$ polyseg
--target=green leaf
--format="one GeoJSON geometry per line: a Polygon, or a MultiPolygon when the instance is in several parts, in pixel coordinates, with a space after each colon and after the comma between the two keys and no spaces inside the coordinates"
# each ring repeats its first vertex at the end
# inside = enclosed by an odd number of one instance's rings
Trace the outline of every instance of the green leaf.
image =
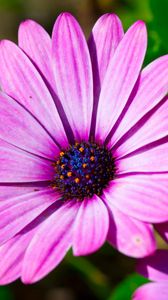
{"type": "Polygon", "coordinates": [[[168,50],[168,1],[166,0],[161,0],[163,1],[157,0],[150,0],[150,5],[153,16],[153,22],[152,20],[153,25],[157,31],[159,35],[164,47],[168,50]]]}
{"type": "Polygon", "coordinates": [[[11,292],[9,288],[4,286],[0,286],[0,300],[13,300],[14,299],[11,292]]]}
{"type": "Polygon", "coordinates": [[[148,46],[146,55],[145,59],[144,66],[148,64],[157,58],[165,54],[166,54],[166,50],[165,50],[160,37],[153,23],[149,23],[147,29],[148,27],[148,46]]]}
{"type": "Polygon", "coordinates": [[[150,282],[145,278],[136,273],[130,275],[119,284],[112,293],[111,296],[106,300],[131,300],[131,297],[134,291],[140,286],[148,282],[150,282]]]}

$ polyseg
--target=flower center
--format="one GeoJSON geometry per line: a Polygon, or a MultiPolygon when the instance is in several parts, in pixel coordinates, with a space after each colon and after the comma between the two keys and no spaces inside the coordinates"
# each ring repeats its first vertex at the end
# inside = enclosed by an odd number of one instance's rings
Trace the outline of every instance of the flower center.
{"type": "Polygon", "coordinates": [[[54,165],[56,173],[55,174],[54,185],[62,194],[64,199],[77,199],[82,200],[86,197],[91,198],[94,194],[101,195],[103,190],[108,184],[108,182],[114,178],[115,172],[115,168],[114,159],[112,156],[111,152],[104,147],[99,145],[95,143],[84,142],[82,143],[76,143],[66,150],[60,152],[59,158],[57,160],[54,165]]]}

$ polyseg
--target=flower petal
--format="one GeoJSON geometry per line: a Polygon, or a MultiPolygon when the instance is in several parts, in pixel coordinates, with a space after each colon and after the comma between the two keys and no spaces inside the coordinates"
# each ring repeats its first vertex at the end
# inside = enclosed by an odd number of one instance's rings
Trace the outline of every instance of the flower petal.
{"type": "MultiPolygon", "coordinates": [[[[155,60],[142,70],[137,83],[131,95],[129,100],[129,104],[125,106],[126,112],[124,116],[120,121],[119,125],[113,133],[110,141],[109,142],[109,147],[113,146],[122,138],[122,142],[125,142],[126,138],[123,139],[122,136],[132,128],[134,128],[135,124],[140,120],[160,102],[163,97],[167,94],[168,90],[168,54],[155,60]]],[[[131,136],[131,130],[130,133],[131,136]]]]}
{"type": "Polygon", "coordinates": [[[0,131],[0,138],[28,152],[44,157],[53,159],[59,153],[59,149],[54,142],[46,132],[33,117],[29,114],[27,110],[16,101],[8,96],[0,92],[0,112],[1,116],[0,131]]]}
{"type": "Polygon", "coordinates": [[[99,94],[102,82],[103,82],[107,69],[116,49],[124,34],[122,24],[120,20],[117,15],[108,13],[101,16],[95,24],[88,42],[91,58],[93,69],[93,74],[94,78],[95,88],[99,90],[98,94],[99,94]]]}
{"type": "Polygon", "coordinates": [[[85,255],[93,252],[100,248],[104,243],[106,239],[109,226],[109,217],[107,209],[101,199],[95,195],[92,199],[85,199],[81,205],[74,224],[73,233],[73,253],[77,256],[81,255],[85,255]]]}
{"type": "Polygon", "coordinates": [[[110,223],[109,230],[107,238],[110,244],[116,248],[121,252],[126,255],[137,258],[143,257],[152,253],[156,250],[156,243],[151,225],[144,223],[124,214],[119,210],[117,209],[107,201],[105,205],[109,205],[110,212],[110,223]]]}
{"type": "Polygon", "coordinates": [[[29,231],[28,233],[24,234],[17,235],[11,239],[3,245],[0,246],[0,283],[1,285],[8,284],[14,281],[20,277],[21,273],[23,259],[25,252],[26,249],[33,235],[34,231],[29,231]]]}
{"type": "Polygon", "coordinates": [[[79,140],[87,139],[89,135],[93,101],[93,85],[91,63],[88,47],[84,36],[76,20],[68,13],[63,13],[57,19],[53,31],[52,39],[54,71],[55,75],[55,81],[57,92],[74,133],[76,139],[79,140]]]}
{"type": "Polygon", "coordinates": [[[129,97],[138,77],[143,61],[146,49],[147,40],[146,29],[144,24],[141,20],[132,25],[121,41],[110,63],[105,77],[100,95],[98,107],[96,129],[96,136],[98,140],[104,141],[108,134],[111,130],[121,113],[129,97]]]}
{"type": "Polygon", "coordinates": [[[2,201],[5,200],[5,202],[9,199],[17,197],[21,195],[28,194],[26,193],[31,193],[35,190],[40,190],[44,189],[44,187],[42,183],[40,182],[31,184],[33,183],[27,184],[23,183],[0,183],[0,207],[1,209],[2,201]]]}
{"type": "Polygon", "coordinates": [[[29,57],[33,62],[33,63],[39,71],[49,90],[52,96],[59,114],[67,136],[69,142],[72,143],[74,142],[74,138],[72,130],[70,127],[67,117],[64,111],[61,103],[57,95],[56,87],[53,69],[52,50],[52,42],[50,37],[46,31],[37,23],[31,20],[27,20],[24,22],[22,22],[19,28],[18,38],[19,40],[19,45],[29,57]]]}
{"type": "Polygon", "coordinates": [[[0,74],[0,79],[3,90],[8,94],[19,101],[31,113],[48,132],[54,140],[64,146],[67,146],[68,142],[64,129],[53,100],[40,75],[25,53],[18,47],[13,43],[9,41],[1,41],[0,46],[0,59],[1,63],[0,74]]]}
{"type": "Polygon", "coordinates": [[[72,200],[71,203],[66,203],[59,209],[55,212],[46,220],[42,224],[39,229],[34,236],[26,252],[23,263],[22,276],[22,281],[25,283],[31,283],[41,279],[60,263],[63,258],[70,247],[72,242],[72,225],[78,209],[80,203],[72,203],[72,200]]]}
{"type": "Polygon", "coordinates": [[[168,298],[168,287],[167,283],[148,283],[138,288],[133,295],[133,300],[159,300],[167,300],[168,298]],[[159,299],[158,297],[159,295],[159,299]]]}
{"type": "Polygon", "coordinates": [[[4,244],[0,246],[0,284],[7,284],[15,280],[21,276],[21,273],[24,255],[27,248],[31,240],[38,229],[41,225],[42,222],[50,216],[53,212],[54,211],[59,208],[61,204],[60,201],[58,201],[52,205],[38,216],[34,221],[29,224],[21,231],[15,236],[4,244]]]}
{"type": "Polygon", "coordinates": [[[168,120],[167,116],[168,106],[168,97],[165,97],[162,101],[143,118],[136,125],[130,132],[122,143],[116,147],[116,152],[114,149],[113,151],[114,155],[117,155],[117,157],[121,157],[131,153],[135,151],[140,148],[144,147],[144,152],[147,148],[148,150],[148,145],[158,140],[160,140],[164,138],[164,137],[168,137],[168,120]]]}
{"type": "Polygon", "coordinates": [[[168,250],[157,250],[154,254],[150,256],[145,258],[138,261],[137,270],[137,271],[145,277],[153,281],[168,281],[168,250]]]}
{"type": "Polygon", "coordinates": [[[91,136],[95,135],[94,134],[96,118],[97,108],[99,97],[100,92],[103,80],[104,80],[107,69],[116,49],[124,34],[121,21],[115,14],[105,14],[100,17],[94,26],[88,42],[91,57],[93,73],[94,89],[94,102],[92,120],[91,136]]]}
{"type": "Polygon", "coordinates": [[[168,154],[167,156],[168,150],[168,139],[167,142],[150,150],[146,150],[149,148],[145,147],[144,152],[140,152],[135,155],[129,156],[118,161],[118,166],[119,172],[120,174],[132,172],[161,172],[168,172],[168,154]]]}
{"type": "Polygon", "coordinates": [[[54,169],[50,162],[45,159],[40,158],[23,151],[0,139],[0,167],[1,165],[0,172],[0,182],[22,182],[47,181],[52,180],[54,175],[54,169]]]}
{"type": "Polygon", "coordinates": [[[19,47],[21,47],[27,55],[31,58],[33,62],[39,69],[42,75],[48,80],[52,87],[54,87],[55,86],[53,73],[52,70],[52,48],[51,39],[49,35],[43,28],[43,27],[36,22],[32,20],[26,20],[20,24],[18,34],[18,39],[19,47]]]}
{"type": "Polygon", "coordinates": [[[7,201],[3,201],[0,208],[0,244],[4,243],[11,238],[23,228],[32,221],[48,207],[53,203],[61,197],[53,189],[45,188],[41,191],[36,191],[12,198],[7,201]]]}
{"type": "Polygon", "coordinates": [[[168,242],[168,222],[164,222],[166,223],[160,223],[155,225],[156,230],[157,230],[163,239],[167,242],[168,242]]]}
{"type": "Polygon", "coordinates": [[[141,175],[127,176],[116,179],[112,181],[108,188],[104,192],[103,198],[111,204],[109,205],[113,205],[127,215],[145,222],[152,223],[158,223],[162,222],[167,221],[168,217],[168,196],[167,198],[168,190],[168,174],[155,174],[151,175],[141,175]]]}

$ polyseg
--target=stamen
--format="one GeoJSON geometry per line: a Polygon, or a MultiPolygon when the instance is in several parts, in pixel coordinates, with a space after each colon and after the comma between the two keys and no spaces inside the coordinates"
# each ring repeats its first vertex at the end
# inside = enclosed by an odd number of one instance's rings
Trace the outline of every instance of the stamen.
{"type": "Polygon", "coordinates": [[[60,157],[64,156],[65,153],[63,151],[61,152],[60,153],[60,157]]]}
{"type": "Polygon", "coordinates": [[[75,181],[77,183],[81,182],[80,181],[80,179],[79,178],[75,178],[74,182],[75,181]]]}
{"type": "Polygon", "coordinates": [[[53,184],[62,194],[64,200],[69,199],[75,199],[82,200],[86,197],[92,198],[94,194],[98,195],[102,194],[104,188],[108,185],[109,181],[114,179],[115,173],[115,162],[110,151],[107,150],[104,146],[100,146],[95,143],[83,142],[81,143],[76,143],[68,148],[61,151],[59,156],[57,160],[54,165],[55,171],[55,178],[53,184]]]}

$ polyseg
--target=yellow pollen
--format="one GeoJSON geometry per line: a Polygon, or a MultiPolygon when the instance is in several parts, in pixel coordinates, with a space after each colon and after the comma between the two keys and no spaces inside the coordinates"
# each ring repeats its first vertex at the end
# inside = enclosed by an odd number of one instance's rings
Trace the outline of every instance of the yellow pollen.
{"type": "Polygon", "coordinates": [[[60,155],[61,157],[64,156],[65,153],[63,152],[64,151],[60,152],[60,155]]]}
{"type": "Polygon", "coordinates": [[[84,150],[83,146],[82,148],[81,146],[79,149],[80,152],[83,152],[84,150]]]}
{"type": "Polygon", "coordinates": [[[60,179],[63,180],[64,178],[64,176],[62,175],[60,175],[60,179]]]}
{"type": "Polygon", "coordinates": [[[60,164],[60,160],[57,160],[56,164],[59,165],[60,164]]]}
{"type": "Polygon", "coordinates": [[[81,182],[80,181],[80,179],[79,178],[75,178],[74,182],[75,181],[77,183],[81,182]]]}
{"type": "Polygon", "coordinates": [[[94,161],[95,159],[94,155],[93,157],[92,155],[90,158],[91,161],[94,161]]]}
{"type": "Polygon", "coordinates": [[[66,164],[62,164],[61,167],[61,169],[64,169],[65,165],[66,164]]]}
{"type": "Polygon", "coordinates": [[[67,176],[70,177],[72,176],[72,172],[68,171],[70,172],[67,172],[67,176]]]}
{"type": "Polygon", "coordinates": [[[86,176],[86,179],[88,179],[90,178],[89,174],[86,174],[85,178],[86,176]]]}
{"type": "Polygon", "coordinates": [[[85,163],[81,166],[84,168],[88,167],[87,166],[87,164],[85,163]]]}

